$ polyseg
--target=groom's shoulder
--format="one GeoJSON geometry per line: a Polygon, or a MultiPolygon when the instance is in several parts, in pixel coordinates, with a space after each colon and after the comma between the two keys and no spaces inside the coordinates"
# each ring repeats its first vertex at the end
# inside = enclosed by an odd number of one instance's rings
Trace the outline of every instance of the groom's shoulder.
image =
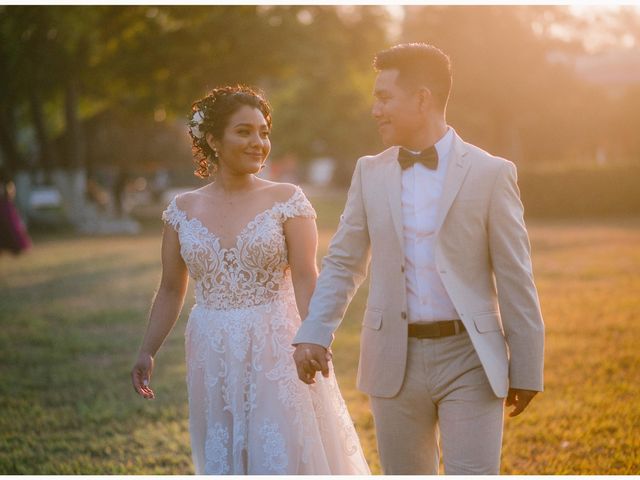
{"type": "Polygon", "coordinates": [[[380,165],[385,165],[390,162],[396,160],[397,156],[398,146],[392,146],[379,153],[370,155],[366,155],[359,158],[357,162],[360,165],[365,168],[369,168],[380,165]]]}
{"type": "Polygon", "coordinates": [[[506,164],[515,167],[513,162],[507,159],[491,153],[473,144],[463,141],[464,148],[475,166],[489,170],[500,170],[505,167],[506,164]]]}

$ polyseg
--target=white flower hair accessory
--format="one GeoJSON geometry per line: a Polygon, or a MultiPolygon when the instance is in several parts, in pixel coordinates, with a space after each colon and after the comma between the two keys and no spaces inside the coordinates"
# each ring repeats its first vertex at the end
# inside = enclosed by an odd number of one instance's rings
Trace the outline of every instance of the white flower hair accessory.
{"type": "Polygon", "coordinates": [[[204,121],[204,115],[200,110],[196,110],[193,114],[191,119],[189,122],[189,130],[192,136],[198,139],[202,139],[204,137],[204,133],[200,128],[204,121]]]}

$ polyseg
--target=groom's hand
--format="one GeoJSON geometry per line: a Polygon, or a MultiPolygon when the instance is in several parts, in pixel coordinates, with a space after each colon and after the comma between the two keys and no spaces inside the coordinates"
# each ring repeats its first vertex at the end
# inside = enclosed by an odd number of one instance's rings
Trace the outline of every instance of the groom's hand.
{"type": "Polygon", "coordinates": [[[324,377],[328,377],[329,373],[329,367],[328,363],[331,359],[331,352],[323,346],[309,343],[302,343],[297,344],[293,356],[296,366],[298,374],[300,380],[307,384],[315,384],[315,375],[317,371],[321,371],[324,377]]]}
{"type": "Polygon", "coordinates": [[[526,408],[533,398],[538,392],[536,391],[521,389],[509,388],[508,395],[505,404],[507,406],[515,406],[515,408],[510,412],[509,416],[514,417],[520,414],[526,408]]]}

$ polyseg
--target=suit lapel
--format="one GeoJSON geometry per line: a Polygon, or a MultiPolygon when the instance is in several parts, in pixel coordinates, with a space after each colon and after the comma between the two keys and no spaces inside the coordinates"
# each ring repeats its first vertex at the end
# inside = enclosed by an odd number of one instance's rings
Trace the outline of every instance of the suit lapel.
{"type": "Polygon", "coordinates": [[[404,250],[404,245],[403,222],[401,201],[402,187],[401,167],[397,161],[399,147],[395,147],[388,150],[386,167],[382,171],[384,176],[382,180],[386,188],[394,229],[398,238],[401,249],[404,250]]]}
{"type": "Polygon", "coordinates": [[[447,169],[443,185],[443,189],[438,208],[436,224],[436,234],[438,233],[451,206],[460,189],[464,179],[470,167],[470,163],[464,143],[459,136],[455,134],[447,169]]]}
{"type": "MultiPolygon", "coordinates": [[[[436,234],[438,233],[454,200],[458,193],[470,167],[470,163],[464,143],[456,133],[455,135],[445,176],[442,195],[439,202],[436,223],[436,234]]],[[[401,200],[402,194],[402,172],[397,159],[399,147],[393,147],[386,152],[387,164],[382,171],[383,176],[382,181],[386,188],[394,228],[404,256],[404,243],[403,220],[401,200]]]]}

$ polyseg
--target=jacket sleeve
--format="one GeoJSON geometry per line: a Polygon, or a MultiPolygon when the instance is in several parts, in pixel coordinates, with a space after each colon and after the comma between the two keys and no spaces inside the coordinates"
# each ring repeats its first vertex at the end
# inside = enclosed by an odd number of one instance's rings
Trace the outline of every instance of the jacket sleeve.
{"type": "Polygon", "coordinates": [[[488,226],[489,246],[493,270],[495,275],[500,311],[506,340],[509,350],[509,373],[510,387],[539,391],[543,390],[544,325],[532,271],[530,244],[523,217],[524,210],[520,198],[515,164],[506,161],[498,174],[491,198],[488,226]]]}
{"type": "Polygon", "coordinates": [[[335,331],[342,321],[345,312],[357,289],[366,277],[370,258],[370,242],[362,192],[362,157],[357,162],[343,213],[337,230],[330,243],[328,251],[322,262],[322,268],[309,307],[309,311],[292,343],[313,343],[328,347],[332,343],[335,331]]]}

